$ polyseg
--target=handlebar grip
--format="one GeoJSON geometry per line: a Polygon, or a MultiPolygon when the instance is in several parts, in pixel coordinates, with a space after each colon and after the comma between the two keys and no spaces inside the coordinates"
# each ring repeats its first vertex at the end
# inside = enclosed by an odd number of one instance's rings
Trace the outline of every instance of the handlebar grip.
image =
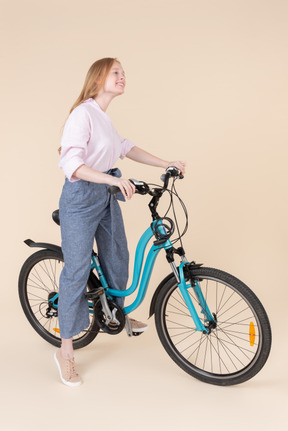
{"type": "Polygon", "coordinates": [[[165,174],[163,174],[161,175],[161,179],[164,183],[164,188],[167,188],[169,179],[171,177],[179,177],[177,178],[182,179],[185,177],[179,172],[181,171],[177,168],[173,166],[169,166],[166,170],[165,174]]]}
{"type": "MultiPolygon", "coordinates": [[[[144,195],[148,193],[149,193],[150,190],[148,184],[144,183],[143,181],[139,181],[134,179],[129,179],[129,180],[135,187],[135,193],[138,194],[144,195]]],[[[120,188],[116,186],[109,186],[108,188],[108,192],[112,195],[116,194],[120,192],[121,192],[120,188]]]]}

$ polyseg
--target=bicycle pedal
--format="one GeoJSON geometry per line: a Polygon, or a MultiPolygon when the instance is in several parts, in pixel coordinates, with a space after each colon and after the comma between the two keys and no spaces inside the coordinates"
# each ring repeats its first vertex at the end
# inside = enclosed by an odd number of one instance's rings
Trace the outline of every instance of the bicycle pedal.
{"type": "Polygon", "coordinates": [[[144,333],[144,331],[140,332],[133,332],[132,330],[132,335],[134,336],[138,336],[144,333]]]}
{"type": "Polygon", "coordinates": [[[94,289],[90,291],[85,293],[85,297],[88,299],[95,299],[99,297],[100,295],[104,293],[104,289],[103,287],[99,287],[101,288],[94,289]]]}

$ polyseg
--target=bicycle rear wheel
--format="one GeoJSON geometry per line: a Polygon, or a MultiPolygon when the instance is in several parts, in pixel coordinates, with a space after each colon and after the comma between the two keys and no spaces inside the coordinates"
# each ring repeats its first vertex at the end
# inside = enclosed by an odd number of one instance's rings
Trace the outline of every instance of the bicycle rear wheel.
{"type": "MultiPolygon", "coordinates": [[[[158,335],[164,347],[172,359],[185,371],[191,375],[205,382],[217,385],[234,385],[249,380],[259,372],[268,358],[271,346],[271,329],[267,315],[262,305],[256,296],[246,285],[236,278],[220,270],[205,267],[192,270],[194,279],[198,282],[211,313],[217,322],[214,328],[210,327],[210,334],[205,334],[196,330],[194,322],[185,303],[174,277],[169,280],[163,287],[157,299],[155,306],[155,318],[158,335]]],[[[208,326],[204,318],[192,287],[187,290],[203,324],[208,326]]]]}
{"type": "MultiPolygon", "coordinates": [[[[59,278],[64,264],[63,255],[57,252],[48,250],[41,250],[31,255],[22,266],[19,277],[18,291],[21,304],[24,312],[30,323],[40,336],[53,345],[59,347],[61,346],[61,340],[58,319],[57,307],[49,307],[49,301],[58,293],[59,287],[59,278]]],[[[73,346],[75,350],[81,348],[92,342],[99,332],[99,328],[95,319],[93,304],[88,301],[90,314],[90,324],[88,328],[80,333],[73,337],[73,346]]],[[[87,290],[91,290],[101,284],[96,277],[90,277],[87,284],[87,290]]]]}

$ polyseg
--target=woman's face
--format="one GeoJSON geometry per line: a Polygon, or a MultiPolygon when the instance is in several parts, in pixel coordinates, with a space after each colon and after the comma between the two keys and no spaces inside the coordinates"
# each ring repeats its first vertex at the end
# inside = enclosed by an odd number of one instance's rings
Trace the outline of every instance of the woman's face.
{"type": "Polygon", "coordinates": [[[125,86],[126,84],[125,77],[125,73],[120,63],[115,61],[106,79],[104,86],[104,92],[111,93],[115,96],[120,95],[124,93],[125,86]]]}

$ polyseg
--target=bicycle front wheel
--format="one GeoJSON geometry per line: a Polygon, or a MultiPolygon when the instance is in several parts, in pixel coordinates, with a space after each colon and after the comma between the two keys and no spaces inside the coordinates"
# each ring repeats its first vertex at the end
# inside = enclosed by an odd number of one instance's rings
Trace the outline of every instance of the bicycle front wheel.
{"type": "MultiPolygon", "coordinates": [[[[18,289],[20,301],[24,312],[30,323],[40,336],[53,345],[59,347],[61,346],[61,340],[58,319],[57,307],[49,306],[49,301],[58,293],[59,287],[59,278],[64,264],[63,255],[57,252],[48,250],[42,250],[35,253],[28,258],[24,264],[20,272],[18,289]]],[[[96,322],[93,303],[89,303],[90,319],[90,324],[88,328],[80,333],[73,337],[73,346],[75,350],[81,348],[92,342],[99,332],[99,328],[96,322]]],[[[87,290],[91,290],[98,286],[89,278],[87,285],[87,290]]],[[[101,283],[95,278],[96,282],[101,283]]]]}
{"type": "MultiPolygon", "coordinates": [[[[209,383],[222,386],[239,384],[250,379],[258,373],[264,365],[269,355],[271,344],[271,329],[267,315],[262,305],[256,296],[246,285],[236,278],[220,270],[204,267],[193,270],[194,280],[199,284],[209,309],[217,323],[210,326],[208,334],[197,331],[194,322],[178,287],[175,278],[170,279],[163,287],[157,299],[155,306],[155,318],[158,335],[164,347],[170,356],[183,370],[200,380],[209,383]]],[[[203,324],[208,326],[207,322],[197,300],[193,287],[187,290],[203,324]]]]}

